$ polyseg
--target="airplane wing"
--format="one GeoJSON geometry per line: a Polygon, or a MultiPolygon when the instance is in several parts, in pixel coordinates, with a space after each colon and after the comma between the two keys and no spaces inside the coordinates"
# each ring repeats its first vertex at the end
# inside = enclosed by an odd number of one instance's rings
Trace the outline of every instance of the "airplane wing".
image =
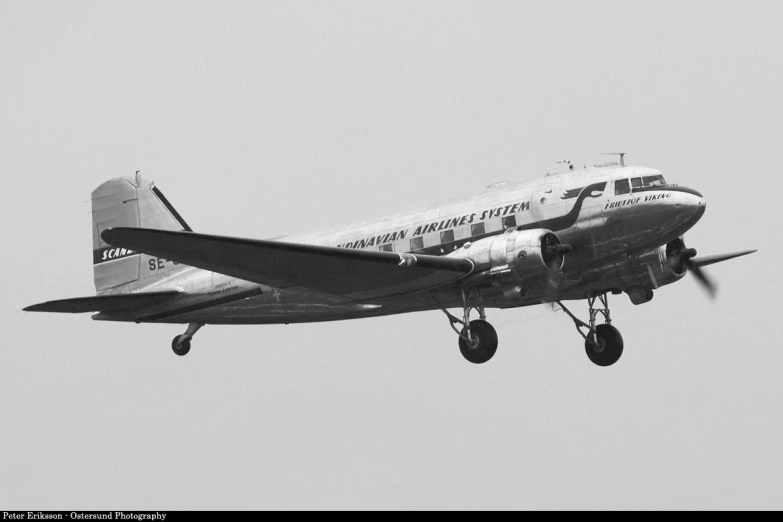
{"type": "Polygon", "coordinates": [[[100,236],[108,243],[203,269],[278,288],[301,287],[347,301],[370,299],[433,288],[459,279],[472,272],[474,264],[467,259],[414,254],[359,250],[262,240],[256,240],[183,232],[118,227],[105,230],[100,236]]]}
{"type": "Polygon", "coordinates": [[[161,292],[152,292],[95,296],[65,299],[45,302],[29,306],[22,310],[26,311],[70,313],[101,312],[113,312],[160,304],[170,300],[181,293],[177,291],[163,291],[161,292]]]}

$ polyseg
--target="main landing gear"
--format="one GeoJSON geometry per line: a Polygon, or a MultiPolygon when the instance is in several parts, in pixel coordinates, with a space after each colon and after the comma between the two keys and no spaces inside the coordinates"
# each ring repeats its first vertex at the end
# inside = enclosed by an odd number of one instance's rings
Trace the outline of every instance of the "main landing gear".
{"type": "Polygon", "coordinates": [[[498,343],[497,333],[490,323],[486,321],[480,287],[466,290],[462,289],[463,305],[463,320],[449,313],[439,302],[438,305],[450,321],[450,325],[459,336],[459,347],[462,354],[470,363],[481,364],[490,360],[494,355],[497,349],[498,343]],[[481,319],[470,321],[470,315],[471,310],[476,310],[481,319]],[[471,304],[471,297],[475,297],[476,304],[471,304]],[[462,324],[462,328],[458,329],[454,323],[462,324]]]}
{"type": "Polygon", "coordinates": [[[580,334],[585,340],[585,350],[589,359],[596,365],[605,367],[610,366],[618,361],[623,352],[624,342],[619,330],[611,325],[611,321],[607,293],[589,295],[588,300],[590,318],[588,324],[578,319],[559,301],[556,302],[573,320],[580,334]],[[599,313],[604,316],[605,324],[596,325],[596,318],[599,313]],[[598,300],[600,308],[595,308],[596,300],[598,300]],[[581,331],[583,327],[588,329],[586,334],[581,331]]]}
{"type": "Polygon", "coordinates": [[[184,356],[189,352],[191,347],[191,340],[195,333],[205,324],[193,322],[189,324],[185,333],[174,337],[171,344],[172,349],[177,356],[184,356]]]}

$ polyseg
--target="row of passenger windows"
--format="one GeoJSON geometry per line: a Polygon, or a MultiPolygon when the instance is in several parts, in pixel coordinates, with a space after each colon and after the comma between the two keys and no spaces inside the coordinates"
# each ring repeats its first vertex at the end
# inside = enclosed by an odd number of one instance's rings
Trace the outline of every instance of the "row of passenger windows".
{"type": "MultiPolygon", "coordinates": [[[[446,245],[455,241],[454,228],[440,232],[440,245],[446,245]]],[[[409,247],[407,251],[414,251],[424,249],[424,236],[409,239],[409,247]]],[[[485,222],[470,225],[470,237],[480,236],[486,234],[485,226],[485,222]]],[[[503,230],[510,228],[516,227],[516,216],[513,215],[502,218],[502,226],[503,230]]],[[[390,243],[379,246],[379,251],[390,252],[394,251],[394,244],[390,243]]],[[[451,250],[456,248],[455,244],[451,250]]]]}
{"type": "Polygon", "coordinates": [[[662,175],[655,175],[653,176],[637,177],[629,179],[617,180],[615,182],[615,195],[629,194],[633,189],[637,189],[645,187],[658,187],[667,185],[662,175]]]}

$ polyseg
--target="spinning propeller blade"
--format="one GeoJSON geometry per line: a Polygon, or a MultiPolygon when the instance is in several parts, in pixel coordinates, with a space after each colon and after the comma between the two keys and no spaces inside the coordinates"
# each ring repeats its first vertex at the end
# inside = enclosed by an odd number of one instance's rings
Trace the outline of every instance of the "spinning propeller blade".
{"type": "Polygon", "coordinates": [[[667,253],[670,257],[670,261],[675,263],[672,267],[682,266],[686,267],[691,272],[702,287],[709,295],[711,299],[715,299],[717,292],[717,284],[710,278],[706,274],[702,269],[702,267],[750,254],[758,250],[750,250],[726,254],[721,254],[696,258],[697,253],[695,249],[689,248],[685,248],[683,237],[667,245],[667,253]]]}
{"type": "Polygon", "coordinates": [[[687,266],[702,287],[709,295],[711,299],[715,299],[717,292],[717,286],[701,269],[699,265],[691,262],[686,262],[687,266]]]}
{"type": "Polygon", "coordinates": [[[692,264],[696,264],[700,267],[706,266],[735,258],[757,252],[755,248],[754,250],[749,250],[738,252],[726,254],[721,254],[709,256],[705,256],[701,258],[692,260],[692,264]]]}

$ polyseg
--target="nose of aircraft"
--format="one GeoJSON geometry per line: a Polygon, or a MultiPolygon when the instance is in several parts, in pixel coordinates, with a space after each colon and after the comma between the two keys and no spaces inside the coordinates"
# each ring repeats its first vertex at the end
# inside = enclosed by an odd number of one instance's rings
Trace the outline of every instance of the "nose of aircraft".
{"type": "Polygon", "coordinates": [[[673,208],[678,217],[676,219],[684,226],[687,231],[699,221],[706,211],[706,200],[702,194],[696,190],[684,187],[679,187],[674,193],[672,198],[673,208]]]}
{"type": "Polygon", "coordinates": [[[682,235],[699,221],[706,211],[706,201],[702,194],[692,189],[681,188],[673,194],[672,201],[667,210],[675,212],[671,214],[676,231],[678,235],[682,235]]]}
{"type": "Polygon", "coordinates": [[[694,218],[694,223],[701,219],[706,210],[706,199],[702,196],[697,199],[694,209],[695,213],[694,218]]]}

